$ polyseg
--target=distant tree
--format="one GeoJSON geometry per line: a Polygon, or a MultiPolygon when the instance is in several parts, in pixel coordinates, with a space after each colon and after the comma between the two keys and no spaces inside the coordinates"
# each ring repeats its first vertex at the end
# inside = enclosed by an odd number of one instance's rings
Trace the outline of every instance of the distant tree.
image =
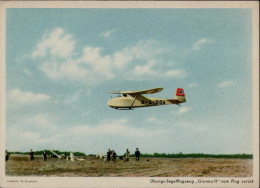
{"type": "MultiPolygon", "coordinates": [[[[210,154],[196,153],[184,154],[181,152],[176,154],[172,153],[172,154],[167,153],[169,154],[161,153],[163,154],[158,153],[148,154],[147,153],[143,154],[141,152],[141,157],[155,157],[174,158],[230,158],[249,159],[253,159],[253,155],[251,154],[210,154]]],[[[68,156],[70,155],[70,152],[66,151],[52,150],[59,155],[62,154],[64,154],[68,156]]],[[[29,152],[9,151],[10,154],[24,154],[28,155],[29,153],[29,152]]],[[[75,156],[86,156],[85,153],[79,152],[73,152],[75,156]]],[[[43,151],[43,150],[41,151],[35,151],[34,154],[37,155],[42,155],[43,151]]],[[[52,153],[48,150],[46,150],[46,151],[48,155],[52,155],[52,153]]],[[[94,154],[90,154],[87,156],[95,156],[94,154]]],[[[134,154],[131,154],[130,157],[134,157],[134,154]]]]}

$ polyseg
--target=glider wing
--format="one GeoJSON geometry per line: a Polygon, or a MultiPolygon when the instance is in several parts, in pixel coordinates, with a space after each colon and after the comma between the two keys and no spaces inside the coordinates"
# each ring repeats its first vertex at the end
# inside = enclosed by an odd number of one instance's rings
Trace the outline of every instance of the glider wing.
{"type": "Polygon", "coordinates": [[[128,95],[133,94],[131,95],[136,94],[151,94],[159,92],[163,90],[163,88],[154,88],[145,90],[133,91],[121,91],[115,92],[117,91],[112,91],[109,93],[118,94],[130,94],[128,95]]]}

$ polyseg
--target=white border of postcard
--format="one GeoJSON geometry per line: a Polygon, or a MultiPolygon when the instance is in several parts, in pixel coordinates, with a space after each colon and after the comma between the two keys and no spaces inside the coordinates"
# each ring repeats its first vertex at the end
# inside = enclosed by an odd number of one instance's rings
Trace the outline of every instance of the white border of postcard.
{"type": "Polygon", "coordinates": [[[1,149],[0,162],[0,187],[259,187],[259,2],[257,1],[174,1],[83,1],[6,1],[4,2],[0,2],[0,41],[0,84],[1,88],[0,97],[0,145],[1,149]],[[5,28],[6,8],[248,8],[252,9],[253,15],[252,24],[253,22],[253,62],[252,66],[253,70],[253,100],[254,132],[253,177],[248,178],[214,177],[208,178],[200,177],[162,177],[158,178],[146,177],[139,178],[115,177],[79,177],[75,178],[69,177],[25,177],[5,176],[5,162],[4,158],[5,146],[5,68],[5,35],[6,37],[5,28]],[[179,179],[179,181],[191,180],[198,181],[199,179],[204,180],[209,180],[210,183],[191,184],[191,183],[166,184],[152,183],[151,179],[160,180],[174,180],[179,179]],[[249,184],[214,183],[215,179],[223,180],[223,182],[227,180],[235,179],[240,181],[245,180],[253,180],[253,183],[249,184]]]}

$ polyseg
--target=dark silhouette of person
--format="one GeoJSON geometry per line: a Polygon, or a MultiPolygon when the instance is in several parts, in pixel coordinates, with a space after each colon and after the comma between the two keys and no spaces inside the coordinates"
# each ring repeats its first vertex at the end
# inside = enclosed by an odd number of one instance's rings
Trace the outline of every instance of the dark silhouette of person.
{"type": "Polygon", "coordinates": [[[112,151],[112,159],[115,164],[116,160],[117,155],[115,151],[113,149],[112,151]]]}
{"type": "Polygon", "coordinates": [[[139,161],[140,157],[140,150],[139,152],[138,148],[136,148],[135,155],[136,161],[139,161]]]}
{"type": "Polygon", "coordinates": [[[47,154],[45,150],[44,149],[43,155],[42,153],[44,161],[47,161],[47,154]]]}
{"type": "Polygon", "coordinates": [[[107,161],[110,161],[111,159],[111,154],[112,154],[110,150],[111,149],[108,149],[107,156],[107,161]]]}
{"type": "Polygon", "coordinates": [[[5,161],[8,161],[10,156],[10,152],[9,154],[7,150],[6,149],[5,156],[5,161]]]}
{"type": "Polygon", "coordinates": [[[30,155],[30,160],[33,161],[34,161],[34,153],[31,148],[29,155],[30,155]]]}

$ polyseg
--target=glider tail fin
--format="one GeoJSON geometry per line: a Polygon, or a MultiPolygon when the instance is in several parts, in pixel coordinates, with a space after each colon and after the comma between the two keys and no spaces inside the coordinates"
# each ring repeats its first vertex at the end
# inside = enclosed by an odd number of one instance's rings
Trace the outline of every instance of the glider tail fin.
{"type": "Polygon", "coordinates": [[[186,102],[185,94],[183,89],[181,88],[177,88],[176,93],[175,99],[179,100],[181,102],[179,103],[186,102]]]}

